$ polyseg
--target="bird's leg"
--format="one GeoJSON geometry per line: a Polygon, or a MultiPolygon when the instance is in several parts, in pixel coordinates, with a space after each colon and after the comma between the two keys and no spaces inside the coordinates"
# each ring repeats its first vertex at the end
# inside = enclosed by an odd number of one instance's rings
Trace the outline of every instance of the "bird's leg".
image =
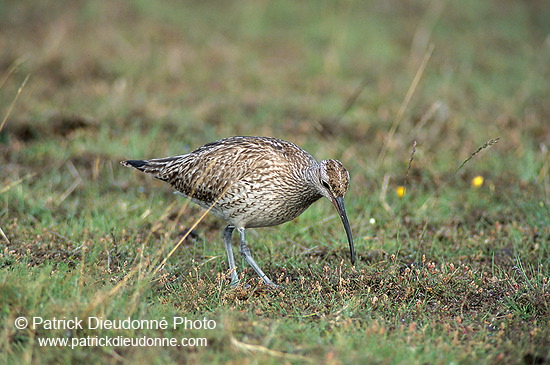
{"type": "Polygon", "coordinates": [[[236,267],[233,253],[232,248],[232,234],[235,227],[228,225],[224,230],[223,234],[223,238],[226,251],[228,258],[230,272],[231,278],[231,285],[234,286],[238,285],[239,280],[236,267]]]}
{"type": "Polygon", "coordinates": [[[264,283],[272,287],[279,287],[272,282],[260,268],[255,261],[251,255],[251,251],[246,244],[245,237],[245,229],[241,227],[237,228],[240,235],[241,242],[240,243],[240,247],[239,251],[248,263],[256,272],[260,276],[264,283]]]}

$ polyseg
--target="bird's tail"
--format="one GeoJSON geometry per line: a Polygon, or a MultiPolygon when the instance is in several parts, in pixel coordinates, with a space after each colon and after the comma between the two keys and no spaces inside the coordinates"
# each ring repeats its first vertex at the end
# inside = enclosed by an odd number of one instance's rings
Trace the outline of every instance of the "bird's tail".
{"type": "Polygon", "coordinates": [[[171,170],[170,166],[179,156],[171,157],[157,159],[145,160],[129,160],[121,161],[121,165],[128,167],[133,167],[141,171],[151,175],[158,179],[166,181],[170,178],[170,174],[171,170]]]}

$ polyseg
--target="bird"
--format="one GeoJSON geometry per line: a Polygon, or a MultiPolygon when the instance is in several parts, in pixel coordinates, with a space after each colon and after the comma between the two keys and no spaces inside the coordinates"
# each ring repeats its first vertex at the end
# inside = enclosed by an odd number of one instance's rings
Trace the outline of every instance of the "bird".
{"type": "Polygon", "coordinates": [[[123,166],[132,167],[168,183],[180,193],[203,208],[207,209],[228,223],[223,232],[223,240],[228,259],[231,285],[235,287],[239,282],[232,246],[232,236],[235,228],[240,236],[239,252],[264,282],[271,287],[278,287],[261,269],[252,256],[245,237],[245,229],[278,225],[296,218],[313,203],[324,197],[328,199],[336,209],[344,227],[349,244],[351,264],[355,266],[355,252],[352,234],[344,203],[344,196],[348,189],[350,180],[349,173],[340,161],[332,159],[318,161],[310,154],[293,143],[272,137],[234,136],[208,143],[186,154],[145,160],[130,160],[120,161],[123,166]]]}

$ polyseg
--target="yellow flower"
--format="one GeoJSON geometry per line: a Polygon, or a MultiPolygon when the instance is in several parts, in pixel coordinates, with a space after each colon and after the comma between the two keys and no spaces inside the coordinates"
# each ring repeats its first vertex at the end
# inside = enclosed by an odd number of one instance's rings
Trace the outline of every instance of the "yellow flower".
{"type": "Polygon", "coordinates": [[[480,176],[480,175],[473,178],[471,183],[474,188],[478,188],[482,186],[484,182],[484,180],[483,176],[480,176]]]}
{"type": "Polygon", "coordinates": [[[397,196],[400,198],[402,198],[406,193],[406,188],[403,186],[398,186],[396,189],[397,196]]]}

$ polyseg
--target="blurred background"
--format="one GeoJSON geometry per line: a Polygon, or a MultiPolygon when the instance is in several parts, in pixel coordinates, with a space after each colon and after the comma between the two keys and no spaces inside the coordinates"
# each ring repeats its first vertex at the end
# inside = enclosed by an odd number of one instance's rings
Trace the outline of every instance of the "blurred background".
{"type": "MultiPolygon", "coordinates": [[[[19,203],[57,208],[76,191],[94,191],[105,197],[144,179],[118,167],[120,159],[157,157],[184,153],[209,141],[232,135],[269,135],[293,141],[319,158],[339,158],[352,173],[352,193],[362,204],[355,214],[362,223],[375,212],[391,210],[385,201],[385,191],[406,183],[410,185],[408,192],[435,192],[447,183],[468,186],[473,176],[484,176],[488,200],[502,201],[502,196],[532,196],[534,206],[549,199],[548,146],[550,139],[550,7],[543,1],[369,1],[130,1],[4,1],[0,6],[0,109],[5,123],[0,133],[0,172],[4,186],[19,185],[19,203]],[[499,137],[499,144],[483,150],[452,179],[459,164],[485,143],[499,137]],[[29,195],[43,196],[31,203],[29,195]],[[380,193],[381,205],[372,193],[380,193]]],[[[72,209],[93,209],[92,200],[76,200],[72,209]]],[[[508,200],[499,213],[513,213],[518,208],[508,200]]],[[[460,206],[461,189],[454,194],[449,190],[449,200],[460,206]]],[[[423,198],[409,208],[411,214],[425,202],[423,198]]],[[[5,208],[3,220],[14,217],[5,208]]]]}
{"type": "Polygon", "coordinates": [[[110,153],[124,145],[133,153],[148,155],[173,152],[227,135],[274,135],[307,144],[325,138],[343,150],[354,143],[365,165],[372,163],[386,142],[390,151],[406,159],[413,139],[422,143],[424,153],[462,157],[492,137],[503,137],[502,149],[520,152],[520,144],[548,143],[548,98],[550,11],[545,1],[465,1],[458,4],[442,1],[223,1],[134,1],[4,1],[0,7],[0,29],[2,81],[0,107],[6,112],[25,76],[30,78],[2,134],[13,133],[15,139],[26,139],[20,134],[49,133],[40,129],[60,118],[74,119],[64,127],[70,129],[81,124],[95,127],[95,139],[119,143],[95,143],[86,150],[92,153],[110,153]],[[433,50],[391,141],[387,136],[430,44],[433,50]],[[344,117],[339,118],[348,101],[362,85],[362,91],[344,117]],[[141,142],[131,140],[139,128],[141,142]]]}
{"type": "MultiPolygon", "coordinates": [[[[151,1],[137,0],[120,2],[96,1],[4,1],[0,6],[0,71],[0,110],[7,119],[0,135],[2,179],[5,187],[24,179],[22,187],[47,194],[39,205],[58,206],[75,192],[96,187],[98,195],[128,187],[130,182],[143,179],[117,166],[120,159],[157,157],[184,153],[209,141],[232,135],[269,135],[293,141],[319,158],[340,158],[352,173],[352,193],[370,208],[355,215],[365,219],[382,206],[370,193],[410,183],[409,192],[438,190],[447,182],[460,163],[491,139],[501,138],[492,150],[483,150],[451,181],[466,186],[474,176],[482,175],[496,198],[501,194],[538,195],[548,200],[548,146],[550,138],[550,38],[549,7],[542,1],[466,1],[458,3],[439,1],[151,1]]],[[[74,206],[90,207],[91,202],[77,201],[74,206]]],[[[449,200],[456,200],[463,192],[450,193],[449,200]]],[[[514,204],[506,204],[504,210],[515,210],[514,204]]]]}

